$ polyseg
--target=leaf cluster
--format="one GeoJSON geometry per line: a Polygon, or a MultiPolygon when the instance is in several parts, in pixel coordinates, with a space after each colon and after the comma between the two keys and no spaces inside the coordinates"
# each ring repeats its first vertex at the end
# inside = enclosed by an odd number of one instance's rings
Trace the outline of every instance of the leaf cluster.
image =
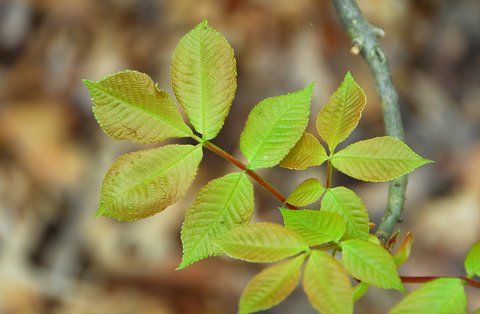
{"type": "MultiPolygon", "coordinates": [[[[370,233],[368,211],[358,195],[346,187],[331,187],[331,170],[325,188],[318,178],[309,178],[295,188],[280,209],[285,225],[266,222],[251,224],[254,207],[254,189],[249,177],[257,169],[277,166],[298,170],[319,166],[325,163],[351,177],[365,181],[387,181],[401,176],[430,161],[418,155],[400,140],[387,136],[359,141],[337,151],[338,145],[345,140],[356,127],[366,103],[365,94],[348,72],[343,81],[317,116],[316,123],[318,134],[328,148],[328,152],[315,135],[305,132],[309,119],[313,83],[298,91],[268,98],[255,105],[248,117],[238,145],[247,163],[241,169],[211,181],[201,188],[186,214],[181,233],[183,255],[179,270],[208,257],[224,254],[243,261],[265,263],[279,262],[264,269],[249,282],[240,300],[239,313],[250,313],[269,308],[281,302],[294,290],[303,274],[303,288],[312,306],[321,313],[352,313],[354,304],[366,291],[369,285],[406,292],[396,269],[409,257],[413,238],[407,237],[394,256],[370,233]],[[293,210],[284,207],[305,207],[320,200],[320,208],[293,210]]],[[[211,141],[219,134],[230,109],[236,90],[236,62],[232,48],[224,37],[212,28],[204,20],[180,40],[173,54],[171,69],[171,83],[175,98],[159,88],[146,74],[134,71],[122,71],[98,81],[84,81],[92,97],[94,114],[104,132],[114,138],[142,144],[157,143],[174,138],[193,138],[197,145],[171,144],[126,154],[117,159],[108,171],[103,182],[100,205],[97,215],[124,221],[132,221],[159,213],[185,194],[194,180],[206,148],[216,147],[211,141]],[[184,120],[177,103],[184,109],[189,125],[184,120]]],[[[449,313],[460,313],[465,306],[461,280],[442,279],[428,284],[411,294],[394,308],[390,313],[417,313],[432,295],[443,296],[435,306],[450,309],[449,313]]],[[[465,265],[469,276],[479,275],[480,269],[478,242],[466,258],[465,265]]]]}

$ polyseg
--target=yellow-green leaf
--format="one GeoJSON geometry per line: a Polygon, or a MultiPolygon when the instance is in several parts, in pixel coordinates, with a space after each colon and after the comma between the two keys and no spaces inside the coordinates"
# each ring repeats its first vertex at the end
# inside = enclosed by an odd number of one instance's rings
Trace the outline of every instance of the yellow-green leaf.
{"type": "Polygon", "coordinates": [[[284,221],[286,227],[294,230],[299,233],[308,244],[310,246],[317,245],[333,241],[334,242],[338,242],[344,234],[346,230],[346,224],[343,218],[338,213],[315,210],[289,210],[281,207],[281,211],[284,221]]]}
{"type": "Polygon", "coordinates": [[[369,286],[370,285],[364,282],[360,282],[355,286],[353,288],[353,301],[356,302],[368,291],[369,286]]]}
{"type": "Polygon", "coordinates": [[[274,262],[309,250],[308,246],[297,232],[277,224],[269,223],[258,223],[256,224],[241,226],[231,230],[222,236],[217,242],[223,252],[234,258],[252,262],[274,262]]]}
{"type": "Polygon", "coordinates": [[[182,145],[168,145],[160,148],[138,151],[124,155],[116,160],[106,174],[102,187],[100,205],[97,216],[105,216],[124,221],[132,221],[156,214],[177,201],[187,190],[191,184],[196,174],[198,166],[202,158],[202,146],[182,145]]]}
{"type": "Polygon", "coordinates": [[[404,264],[408,259],[410,255],[413,244],[413,235],[409,232],[407,232],[400,246],[395,253],[393,257],[397,268],[404,264]]]}
{"type": "Polygon", "coordinates": [[[239,304],[239,314],[245,314],[255,312],[271,308],[273,306],[278,304],[291,294],[297,285],[299,280],[301,268],[306,255],[302,254],[289,260],[266,268],[250,280],[241,297],[239,304]]]}
{"type": "Polygon", "coordinates": [[[331,97],[329,101],[322,109],[318,115],[317,120],[317,129],[322,138],[328,145],[330,152],[333,152],[338,144],[347,138],[350,133],[354,130],[357,125],[360,118],[366,102],[365,94],[355,81],[349,71],[340,86],[331,97]]]}
{"type": "Polygon", "coordinates": [[[318,180],[314,178],[309,178],[311,179],[307,179],[297,186],[287,199],[287,202],[293,205],[301,207],[311,204],[318,200],[325,191],[325,189],[322,185],[318,180]]]}
{"type": "Polygon", "coordinates": [[[476,276],[480,276],[480,241],[478,241],[474,244],[473,244],[469,250],[465,259],[464,265],[467,273],[467,276],[470,278],[476,275],[476,276]]]}
{"type": "Polygon", "coordinates": [[[337,213],[343,217],[346,223],[347,229],[343,239],[361,238],[359,239],[368,239],[369,233],[369,221],[367,209],[358,195],[354,192],[344,187],[336,187],[326,191],[321,203],[321,207],[322,211],[332,211],[337,213]]]}
{"type": "Polygon", "coordinates": [[[309,301],[316,310],[324,314],[346,314],[353,313],[353,304],[352,287],[350,279],[346,270],[338,261],[326,252],[314,250],[311,254],[309,259],[306,265],[303,277],[303,288],[308,297],[309,301]]]}
{"type": "Polygon", "coordinates": [[[431,162],[430,160],[425,159],[414,152],[403,142],[393,137],[384,136],[357,142],[352,144],[340,151],[334,154],[331,160],[332,164],[335,168],[349,176],[360,180],[373,182],[388,181],[409,173],[418,167],[431,162]]]}
{"type": "Polygon", "coordinates": [[[410,294],[397,304],[388,314],[416,314],[420,313],[425,314],[466,314],[467,308],[467,301],[464,290],[462,280],[455,278],[441,278],[425,284],[421,287],[410,294]]]}
{"type": "Polygon", "coordinates": [[[205,19],[180,40],[173,54],[171,69],[171,79],[174,92],[178,100],[183,107],[190,121],[196,130],[207,140],[215,137],[219,132],[228,113],[235,94],[237,84],[236,77],[236,63],[233,50],[225,38],[207,24],[205,19]]]}
{"type": "Polygon", "coordinates": [[[243,155],[248,159],[248,169],[265,168],[277,165],[288,153],[291,150],[302,135],[307,125],[310,109],[311,96],[314,84],[312,83],[302,90],[284,95],[268,98],[258,103],[250,113],[240,139],[240,148],[243,155]]]}
{"type": "Polygon", "coordinates": [[[350,274],[357,279],[384,289],[396,289],[402,291],[406,291],[399,278],[393,258],[390,253],[381,246],[362,239],[353,239],[341,242],[342,252],[342,260],[343,264],[350,274]]]}
{"type": "Polygon", "coordinates": [[[92,97],[94,114],[99,124],[106,134],[116,139],[127,140],[142,144],[157,142],[170,138],[188,137],[193,133],[184,122],[173,100],[167,92],[159,90],[149,76],[143,73],[127,70],[109,76],[99,81],[83,80],[92,97]]]}
{"type": "Polygon", "coordinates": [[[199,191],[195,201],[187,211],[182,228],[181,236],[183,247],[183,254],[182,261],[178,269],[181,269],[197,261],[210,256],[222,254],[219,248],[213,243],[227,231],[242,224],[246,224],[250,222],[253,213],[254,205],[253,186],[244,173],[232,173],[220,178],[211,181],[199,191]]]}
{"type": "Polygon", "coordinates": [[[313,135],[307,132],[305,132],[300,139],[290,151],[286,157],[278,164],[282,167],[290,169],[301,170],[311,167],[320,165],[328,159],[325,149],[313,135]]]}

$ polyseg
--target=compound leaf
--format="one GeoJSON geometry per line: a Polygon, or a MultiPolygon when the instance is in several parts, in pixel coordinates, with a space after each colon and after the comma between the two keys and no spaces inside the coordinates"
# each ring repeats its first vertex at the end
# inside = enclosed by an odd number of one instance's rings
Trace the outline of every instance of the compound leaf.
{"type": "Polygon", "coordinates": [[[352,144],[340,151],[334,154],[331,160],[334,167],[347,175],[360,180],[373,182],[388,181],[394,179],[410,172],[416,168],[432,161],[425,159],[414,152],[403,142],[393,137],[384,136],[357,142],[352,144]]]}
{"type": "Polygon", "coordinates": [[[202,146],[182,145],[168,145],[159,148],[138,151],[121,156],[113,164],[108,171],[102,184],[100,207],[96,216],[105,216],[124,221],[132,221],[156,214],[177,201],[187,190],[195,177],[198,166],[202,158],[202,146]]]}
{"type": "Polygon", "coordinates": [[[392,256],[381,246],[362,239],[353,239],[341,242],[342,252],[343,250],[342,261],[345,267],[352,276],[367,283],[386,289],[396,289],[403,292],[405,289],[401,282],[392,256]]]}
{"type": "Polygon", "coordinates": [[[213,244],[219,237],[229,230],[242,224],[246,224],[250,222],[254,208],[254,203],[253,186],[243,172],[241,173],[232,173],[220,178],[211,181],[199,191],[195,201],[187,211],[182,228],[181,236],[183,247],[183,256],[182,261],[178,269],[181,269],[197,261],[210,256],[222,254],[219,248],[213,244]]]}
{"type": "Polygon", "coordinates": [[[325,149],[313,135],[307,132],[305,132],[300,139],[290,151],[286,157],[278,164],[282,167],[290,169],[301,170],[311,167],[320,165],[328,159],[325,149]]]}
{"type": "Polygon", "coordinates": [[[467,276],[470,278],[476,275],[476,276],[480,276],[480,241],[478,241],[474,244],[473,244],[469,250],[465,259],[464,265],[467,273],[467,276]]]}
{"type": "Polygon", "coordinates": [[[426,314],[437,314],[466,313],[467,309],[467,303],[462,280],[455,278],[440,278],[425,284],[407,296],[394,307],[388,314],[415,314],[419,313],[426,314]]]}
{"type": "Polygon", "coordinates": [[[286,227],[294,230],[299,233],[308,244],[310,246],[317,245],[333,241],[334,242],[338,242],[344,234],[346,230],[346,224],[343,218],[338,213],[314,210],[289,210],[281,207],[281,211],[284,221],[286,227]]]}
{"type": "Polygon", "coordinates": [[[106,134],[116,139],[125,139],[142,144],[157,142],[170,138],[187,137],[192,134],[191,130],[184,122],[173,100],[167,92],[158,89],[148,75],[139,72],[126,70],[109,76],[99,81],[83,80],[92,97],[94,114],[99,124],[106,134]]]}
{"type": "Polygon", "coordinates": [[[314,84],[312,83],[302,90],[284,95],[265,99],[255,106],[250,113],[240,139],[240,149],[249,162],[248,167],[251,169],[272,167],[276,165],[286,156],[302,135],[307,125],[310,108],[310,102],[314,84]]]}
{"type": "Polygon", "coordinates": [[[322,109],[317,117],[317,129],[322,138],[328,145],[330,152],[333,152],[338,144],[347,138],[350,133],[354,130],[357,125],[360,118],[366,102],[365,94],[355,81],[349,71],[340,86],[331,97],[326,105],[322,109]]]}
{"type": "Polygon", "coordinates": [[[344,187],[337,187],[329,189],[326,191],[321,203],[321,207],[322,211],[332,211],[337,213],[343,217],[346,223],[346,232],[343,239],[361,238],[359,239],[368,239],[369,233],[369,219],[367,209],[358,195],[354,192],[344,187]]]}
{"type": "Polygon", "coordinates": [[[292,293],[298,283],[301,268],[305,259],[305,254],[300,255],[284,262],[266,268],[250,280],[241,297],[239,304],[239,314],[245,314],[267,309],[281,302],[292,293]]]}
{"type": "Polygon", "coordinates": [[[278,261],[305,251],[309,250],[308,246],[297,232],[277,224],[269,223],[265,222],[237,227],[223,235],[217,242],[223,252],[232,257],[250,262],[271,262],[278,261]]]}
{"type": "Polygon", "coordinates": [[[173,54],[171,69],[171,79],[174,92],[179,102],[182,106],[195,129],[207,140],[215,137],[219,132],[229,111],[237,87],[236,74],[236,63],[233,50],[225,38],[209,26],[205,19],[182,38],[178,44],[173,54]]]}
{"type": "Polygon", "coordinates": [[[307,179],[297,186],[287,199],[287,202],[296,206],[300,207],[308,205],[318,200],[325,191],[325,189],[322,185],[318,180],[314,178],[309,178],[311,179],[307,179]]]}
{"type": "Polygon", "coordinates": [[[303,277],[303,288],[308,297],[309,301],[316,310],[324,314],[346,314],[353,313],[353,306],[352,285],[348,274],[344,267],[334,258],[326,252],[314,250],[311,254],[309,259],[306,265],[303,277]]]}

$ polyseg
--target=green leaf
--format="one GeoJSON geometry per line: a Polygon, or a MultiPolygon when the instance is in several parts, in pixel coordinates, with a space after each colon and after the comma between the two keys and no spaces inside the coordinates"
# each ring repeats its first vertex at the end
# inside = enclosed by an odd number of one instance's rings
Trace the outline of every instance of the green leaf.
{"type": "Polygon", "coordinates": [[[294,190],[287,199],[287,202],[293,205],[301,207],[313,203],[318,200],[325,191],[325,189],[318,180],[314,178],[311,178],[304,181],[294,189],[294,190]]]}
{"type": "Polygon", "coordinates": [[[350,133],[354,130],[357,125],[360,118],[366,102],[366,98],[364,92],[357,84],[349,72],[348,72],[339,88],[334,92],[329,101],[322,109],[318,115],[317,120],[317,130],[321,136],[328,145],[330,152],[333,152],[338,144],[347,138],[350,133]]]}
{"type": "Polygon", "coordinates": [[[312,253],[306,265],[303,277],[303,287],[312,306],[318,311],[324,314],[344,314],[353,313],[353,304],[352,287],[350,279],[344,267],[334,258],[326,252],[314,250],[312,253]]]}
{"type": "Polygon", "coordinates": [[[187,137],[192,134],[190,128],[185,124],[172,99],[168,93],[158,89],[149,76],[143,73],[128,70],[114,74],[96,82],[87,80],[83,81],[92,96],[94,114],[99,124],[106,134],[116,139],[127,140],[142,144],[157,142],[170,138],[187,137]]]}
{"type": "Polygon", "coordinates": [[[278,304],[291,294],[297,285],[299,280],[301,268],[305,259],[305,253],[287,261],[272,266],[265,269],[250,280],[241,297],[239,305],[239,313],[242,314],[250,313],[271,308],[273,306],[278,304]]]}
{"type": "Polygon", "coordinates": [[[396,289],[401,291],[405,291],[397,272],[395,263],[390,253],[381,246],[362,239],[353,239],[341,242],[341,245],[343,253],[342,262],[350,274],[357,279],[384,289],[396,289]]]}
{"type": "Polygon", "coordinates": [[[368,239],[369,233],[369,221],[367,209],[358,195],[354,192],[344,187],[335,187],[337,188],[328,189],[323,198],[321,204],[321,209],[324,211],[332,211],[341,215],[346,222],[347,229],[343,239],[361,238],[359,239],[368,239]]]}
{"type": "Polygon", "coordinates": [[[183,247],[183,255],[182,262],[177,269],[182,269],[191,264],[197,261],[210,256],[222,254],[219,248],[213,244],[216,240],[229,230],[242,224],[246,224],[250,222],[254,208],[254,203],[253,186],[243,173],[232,173],[220,178],[211,181],[199,191],[195,201],[187,211],[182,228],[181,236],[183,247]]]}
{"type": "Polygon", "coordinates": [[[360,180],[373,182],[388,181],[409,173],[418,167],[431,162],[430,160],[425,159],[414,152],[403,142],[392,137],[385,136],[357,142],[334,154],[331,160],[333,166],[340,171],[347,175],[360,180]]]}
{"type": "Polygon", "coordinates": [[[467,303],[462,280],[455,278],[440,278],[425,284],[420,288],[411,293],[396,305],[388,314],[415,314],[419,313],[426,314],[461,314],[461,313],[465,314],[467,310],[467,303]]]}
{"type": "Polygon", "coordinates": [[[203,21],[181,39],[173,54],[171,69],[171,79],[174,92],[178,100],[183,107],[190,121],[196,130],[203,135],[203,139],[212,139],[218,134],[228,113],[235,94],[237,85],[236,76],[236,63],[233,50],[225,38],[209,26],[207,20],[203,21]]]}
{"type": "Polygon", "coordinates": [[[202,146],[182,145],[168,145],[160,148],[139,151],[123,155],[115,161],[106,174],[102,187],[100,205],[97,216],[105,216],[124,221],[132,221],[156,214],[177,201],[188,189],[196,175],[198,166],[202,158],[202,146]]]}
{"type": "Polygon", "coordinates": [[[240,139],[240,149],[249,162],[248,169],[267,168],[277,165],[288,153],[301,137],[307,125],[310,108],[310,102],[314,84],[312,83],[302,90],[284,95],[265,99],[255,106],[250,113],[240,139]]]}
{"type": "Polygon", "coordinates": [[[478,241],[474,244],[473,244],[469,250],[465,259],[464,265],[467,273],[467,276],[470,278],[476,275],[476,276],[480,276],[480,241],[478,241]]]}
{"type": "Polygon", "coordinates": [[[364,282],[360,282],[354,287],[353,288],[353,301],[356,302],[368,291],[369,286],[370,285],[364,282]]]}
{"type": "Polygon", "coordinates": [[[413,235],[409,232],[407,232],[400,246],[395,253],[393,257],[397,268],[404,264],[408,259],[410,255],[413,244],[413,235]]]}
{"type": "Polygon", "coordinates": [[[300,139],[290,151],[286,157],[280,162],[280,166],[285,168],[298,170],[302,170],[311,167],[320,165],[328,159],[325,149],[313,135],[307,132],[305,132],[300,139]]]}
{"type": "Polygon", "coordinates": [[[472,314],[480,314],[480,308],[479,308],[475,310],[472,314]]]}
{"type": "Polygon", "coordinates": [[[258,224],[247,225],[238,227],[224,234],[217,242],[223,252],[232,257],[250,262],[271,262],[278,261],[305,251],[309,251],[309,248],[300,235],[294,231],[277,224],[269,223],[256,223],[258,224]]]}
{"type": "Polygon", "coordinates": [[[314,210],[289,210],[285,208],[280,208],[284,221],[286,227],[294,230],[299,233],[308,244],[310,246],[317,245],[333,241],[334,242],[338,242],[342,237],[346,230],[346,224],[343,218],[339,215],[333,212],[329,212],[314,210]]]}

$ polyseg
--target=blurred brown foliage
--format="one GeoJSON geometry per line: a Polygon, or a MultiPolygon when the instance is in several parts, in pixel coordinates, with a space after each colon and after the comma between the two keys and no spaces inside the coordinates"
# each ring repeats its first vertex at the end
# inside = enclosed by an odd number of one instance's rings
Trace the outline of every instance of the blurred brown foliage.
{"type": "MultiPolygon", "coordinates": [[[[312,107],[312,120],[349,69],[365,90],[369,101],[359,128],[349,141],[383,134],[382,115],[371,75],[362,58],[349,54],[350,46],[329,1],[299,0],[137,0],[1,0],[0,7],[0,314],[47,313],[235,313],[237,300],[245,284],[260,267],[223,258],[208,259],[180,272],[174,271],[180,259],[179,231],[185,210],[192,201],[195,192],[210,179],[223,174],[232,167],[207,153],[200,175],[188,196],[155,217],[132,223],[119,223],[106,218],[94,219],[102,177],[111,162],[122,153],[140,148],[135,145],[110,139],[102,133],[91,113],[89,95],[81,83],[82,78],[97,79],[125,68],[147,72],[163,88],[169,90],[169,66],[171,54],[178,40],[204,17],[230,41],[236,53],[238,68],[238,92],[225,128],[215,142],[238,156],[238,138],[249,111],[261,99],[299,89],[311,81],[317,81],[312,107]]],[[[387,31],[382,41],[390,60],[393,77],[399,92],[407,142],[420,154],[437,162],[411,174],[402,231],[411,230],[416,238],[411,260],[400,270],[404,275],[463,275],[462,260],[469,246],[480,237],[480,5],[477,0],[453,1],[432,1],[359,0],[360,5],[371,22],[387,31]]],[[[386,184],[364,184],[337,174],[333,183],[349,185],[362,196],[375,222],[380,219],[386,200],[386,184]]],[[[324,176],[323,169],[301,172],[273,169],[261,173],[286,195],[306,177],[324,176]]],[[[358,304],[357,313],[385,313],[400,297],[397,293],[372,289],[358,304]]],[[[276,200],[259,188],[256,192],[257,220],[280,221],[276,200]]],[[[314,313],[300,290],[267,313],[314,313]]],[[[470,309],[480,307],[480,291],[469,290],[470,309]]]]}

